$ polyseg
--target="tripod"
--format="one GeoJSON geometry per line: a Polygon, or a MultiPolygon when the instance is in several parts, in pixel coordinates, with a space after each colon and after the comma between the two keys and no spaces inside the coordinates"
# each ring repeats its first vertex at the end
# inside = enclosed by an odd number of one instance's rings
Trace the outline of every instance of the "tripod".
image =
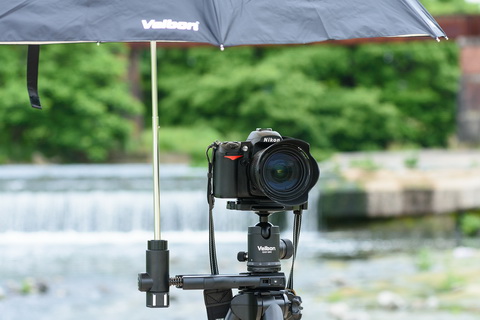
{"type": "Polygon", "coordinates": [[[242,292],[240,293],[232,299],[230,309],[225,318],[227,320],[260,319],[265,320],[299,319],[301,318],[301,301],[300,297],[296,296],[292,293],[285,290],[276,292],[272,291],[267,292],[255,291],[242,292]]]}
{"type": "Polygon", "coordinates": [[[222,275],[218,274],[204,275],[178,275],[169,279],[168,256],[166,241],[158,240],[149,240],[147,254],[147,272],[139,274],[138,283],[139,290],[147,293],[147,307],[169,307],[169,285],[185,290],[204,290],[204,296],[209,320],[280,320],[284,319],[293,320],[301,319],[301,298],[295,294],[291,287],[287,288],[286,276],[281,271],[280,259],[288,259],[294,255],[294,246],[289,239],[280,239],[279,227],[271,224],[268,220],[270,211],[255,212],[259,215],[259,222],[254,226],[248,228],[248,252],[238,252],[237,259],[241,262],[247,262],[247,272],[234,275],[222,275]],[[239,293],[233,297],[231,289],[239,289],[239,293]]]}
{"type": "Polygon", "coordinates": [[[286,279],[284,274],[280,272],[281,268],[280,259],[290,259],[294,253],[294,247],[291,241],[287,239],[280,239],[279,227],[271,224],[268,220],[270,212],[266,211],[258,211],[259,222],[254,226],[248,228],[248,252],[238,252],[237,259],[241,262],[247,262],[247,268],[248,272],[237,275],[210,275],[206,276],[186,275],[177,276],[171,282],[179,288],[186,290],[203,289],[208,313],[210,319],[241,320],[268,320],[301,319],[301,298],[290,289],[286,289],[286,279]],[[233,288],[240,289],[239,293],[233,297],[231,292],[233,288]]]}

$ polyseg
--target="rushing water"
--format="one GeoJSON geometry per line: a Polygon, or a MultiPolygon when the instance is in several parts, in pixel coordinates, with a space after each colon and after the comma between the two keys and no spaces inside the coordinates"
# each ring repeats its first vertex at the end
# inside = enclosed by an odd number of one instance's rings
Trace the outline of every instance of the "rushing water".
{"type": "MultiPolygon", "coordinates": [[[[48,231],[108,232],[149,231],[153,230],[153,203],[151,169],[149,165],[128,165],[78,165],[56,166],[0,166],[0,208],[1,218],[0,231],[17,231],[21,232],[48,231]]],[[[174,165],[161,167],[161,196],[162,230],[167,231],[204,230],[208,228],[208,208],[206,200],[206,169],[194,168],[174,165]]],[[[217,198],[215,210],[216,227],[220,231],[243,231],[256,220],[255,215],[250,213],[227,210],[225,200],[217,198]]],[[[306,216],[308,229],[316,227],[316,203],[318,193],[312,192],[310,203],[312,208],[306,216]]]]}
{"type": "MultiPolygon", "coordinates": [[[[33,166],[17,165],[0,167],[0,310],[2,320],[26,318],[45,319],[145,319],[164,315],[170,319],[195,319],[203,305],[201,292],[172,292],[172,307],[166,310],[150,310],[145,307],[145,294],[136,291],[136,274],[145,270],[145,248],[147,240],[152,239],[153,223],[152,171],[150,165],[65,165],[33,166]]],[[[208,273],[208,208],[206,200],[206,169],[183,166],[161,166],[161,205],[163,238],[169,239],[172,272],[189,274],[208,273]]],[[[254,213],[226,210],[226,201],[218,199],[214,210],[220,268],[225,273],[245,272],[245,266],[235,261],[236,253],[246,249],[246,228],[256,223],[258,218],[254,213]]],[[[317,223],[307,223],[307,230],[315,227],[317,223]]],[[[313,214],[308,220],[315,221],[317,215],[313,214]]],[[[316,196],[310,201],[315,204],[316,196]]]]}
{"type": "MultiPolygon", "coordinates": [[[[11,320],[31,318],[38,320],[130,319],[177,319],[182,320],[205,319],[202,292],[171,289],[171,307],[167,309],[150,309],[145,307],[145,294],[136,290],[136,274],[145,271],[145,256],[146,242],[152,238],[153,223],[151,169],[149,165],[129,165],[0,166],[0,320],[11,320]]],[[[306,212],[296,267],[295,287],[303,299],[304,319],[374,320],[386,318],[386,312],[351,313],[342,319],[332,314],[328,301],[324,298],[340,274],[347,282],[370,281],[395,277],[399,270],[406,273],[414,273],[415,265],[407,256],[389,257],[379,261],[357,260],[341,269],[318,258],[322,254],[332,252],[348,256],[355,252],[370,252],[374,238],[353,237],[347,233],[331,233],[327,236],[317,230],[319,225],[317,212],[318,190],[311,194],[310,209],[306,212]]],[[[206,189],[206,170],[179,166],[162,166],[161,171],[161,191],[162,237],[169,240],[172,274],[190,274],[209,273],[206,189]]],[[[256,223],[257,217],[253,213],[225,210],[225,201],[217,200],[215,211],[215,222],[220,273],[237,273],[245,271],[245,265],[236,261],[236,253],[246,249],[246,227],[256,223]]],[[[431,312],[425,315],[415,312],[416,320],[451,320],[451,313],[431,312]]],[[[290,238],[292,214],[284,213],[286,223],[282,234],[282,238],[290,238]]],[[[396,241],[383,241],[381,246],[385,251],[398,249],[396,241]]],[[[387,314],[392,319],[411,319],[412,313],[387,314]]],[[[476,319],[474,315],[458,313],[454,319],[463,320],[476,319]]],[[[289,261],[283,261],[283,271],[289,270],[289,261]]]]}

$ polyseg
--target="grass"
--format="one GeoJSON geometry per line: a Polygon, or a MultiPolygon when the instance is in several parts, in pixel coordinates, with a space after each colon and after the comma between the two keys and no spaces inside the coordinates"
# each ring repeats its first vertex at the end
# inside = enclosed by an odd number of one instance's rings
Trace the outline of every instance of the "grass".
{"type": "MultiPolygon", "coordinates": [[[[159,131],[159,145],[161,157],[168,154],[161,161],[167,157],[169,162],[187,162],[192,165],[197,166],[206,166],[206,157],[205,153],[208,146],[213,142],[217,140],[227,140],[219,132],[212,128],[196,126],[190,127],[161,127],[159,131]]],[[[140,144],[134,147],[136,153],[150,154],[153,139],[151,130],[147,130],[143,133],[140,144]]]]}
{"type": "Polygon", "coordinates": [[[349,284],[334,288],[319,299],[332,303],[342,302],[359,308],[374,309],[382,308],[378,302],[380,292],[390,292],[406,301],[405,308],[412,310],[432,309],[431,301],[435,300],[435,304],[433,308],[453,312],[465,312],[478,313],[480,319],[480,307],[477,300],[480,295],[480,251],[475,249],[469,257],[456,257],[453,250],[439,251],[424,248],[409,257],[411,263],[415,268],[404,273],[400,273],[391,278],[378,279],[372,282],[349,284]]]}

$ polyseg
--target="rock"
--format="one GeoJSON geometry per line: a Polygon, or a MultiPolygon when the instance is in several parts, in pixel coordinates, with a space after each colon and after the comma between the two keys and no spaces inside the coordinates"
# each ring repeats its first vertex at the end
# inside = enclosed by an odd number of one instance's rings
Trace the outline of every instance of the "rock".
{"type": "Polygon", "coordinates": [[[340,302],[341,303],[335,303],[331,305],[330,306],[328,312],[330,316],[337,320],[345,320],[351,310],[348,304],[340,302]]]}
{"type": "Polygon", "coordinates": [[[355,311],[351,313],[345,320],[370,320],[371,318],[369,314],[367,312],[363,311],[355,311]]]}
{"type": "Polygon", "coordinates": [[[340,276],[337,275],[331,279],[331,282],[334,286],[339,287],[343,287],[347,285],[347,281],[344,277],[340,276]]]}
{"type": "Polygon", "coordinates": [[[429,296],[425,301],[425,305],[428,309],[432,309],[434,310],[439,308],[439,299],[435,296],[429,296]]]}
{"type": "Polygon", "coordinates": [[[329,315],[332,317],[337,320],[370,320],[370,316],[365,312],[363,311],[353,310],[345,303],[339,302],[341,303],[336,303],[331,305],[328,311],[329,315]]]}
{"type": "Polygon", "coordinates": [[[38,292],[38,293],[42,294],[46,294],[49,290],[49,288],[48,284],[42,281],[38,281],[36,284],[36,288],[38,292]]]}
{"type": "Polygon", "coordinates": [[[406,301],[399,295],[393,292],[389,291],[381,291],[377,296],[377,303],[378,303],[380,307],[387,309],[392,310],[402,309],[406,307],[406,301]]]}
{"type": "Polygon", "coordinates": [[[471,258],[475,255],[476,255],[478,251],[476,249],[467,247],[458,247],[454,249],[452,253],[454,258],[462,259],[467,258],[471,258]]]}

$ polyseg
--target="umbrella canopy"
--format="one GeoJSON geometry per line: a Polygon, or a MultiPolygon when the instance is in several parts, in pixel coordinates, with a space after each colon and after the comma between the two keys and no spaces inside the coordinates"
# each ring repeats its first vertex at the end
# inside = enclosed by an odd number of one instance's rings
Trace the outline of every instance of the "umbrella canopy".
{"type": "Polygon", "coordinates": [[[308,43],[334,39],[335,40],[359,38],[402,36],[428,36],[436,38],[445,37],[444,32],[420,3],[416,0],[223,0],[144,0],[140,1],[124,0],[107,1],[79,0],[7,0],[0,3],[0,43],[21,44],[64,42],[125,42],[156,41],[178,41],[208,43],[219,46],[308,43]]]}

